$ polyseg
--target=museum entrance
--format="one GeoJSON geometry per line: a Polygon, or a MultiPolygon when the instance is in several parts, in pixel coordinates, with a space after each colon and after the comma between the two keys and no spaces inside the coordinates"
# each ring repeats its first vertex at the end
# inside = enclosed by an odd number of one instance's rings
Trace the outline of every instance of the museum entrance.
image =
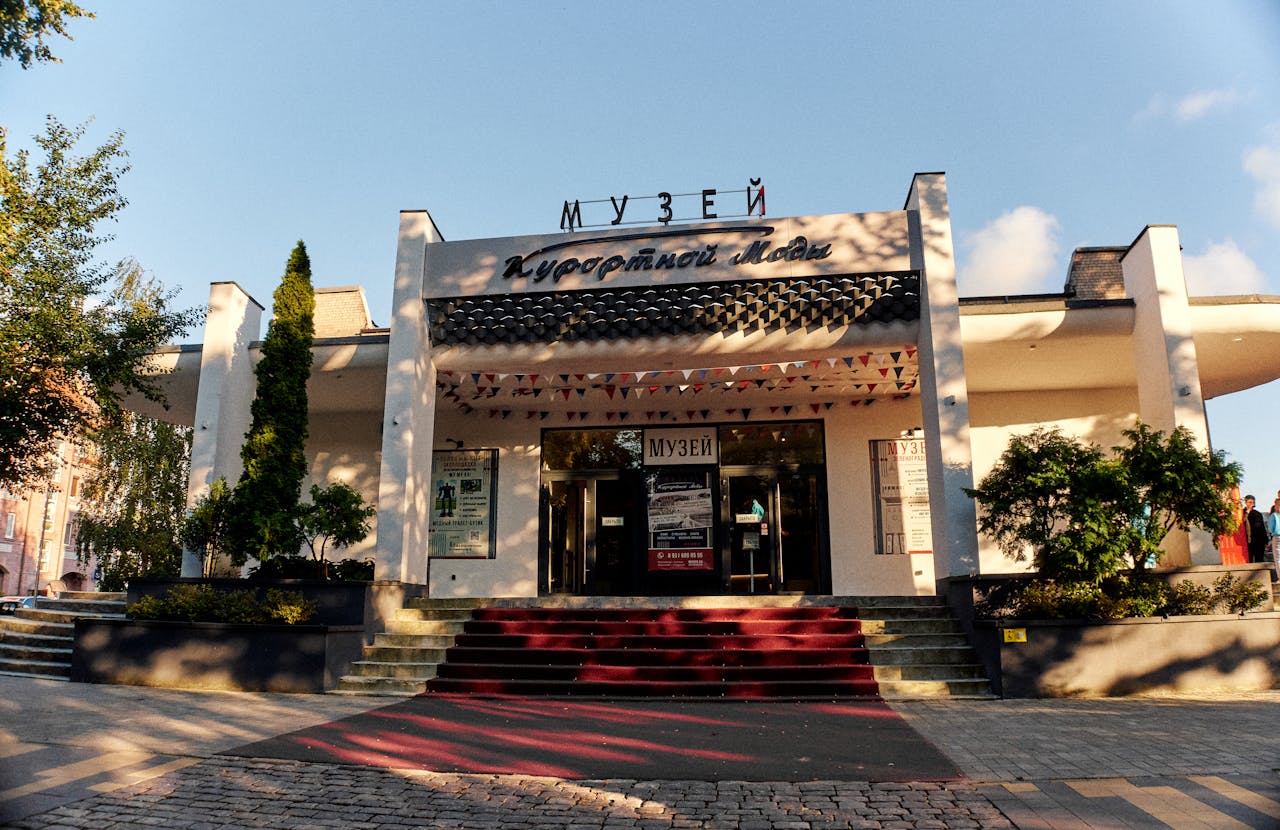
{"type": "Polygon", "coordinates": [[[726,566],[728,591],[733,594],[820,593],[829,581],[823,534],[818,529],[826,527],[825,507],[826,503],[825,476],[821,470],[795,468],[723,467],[722,472],[721,522],[725,529],[723,559],[726,566]]]}
{"type": "Polygon", "coordinates": [[[540,522],[539,593],[544,594],[669,596],[711,594],[829,593],[831,584],[823,430],[821,422],[786,422],[682,428],[547,430],[543,432],[540,522]]]}

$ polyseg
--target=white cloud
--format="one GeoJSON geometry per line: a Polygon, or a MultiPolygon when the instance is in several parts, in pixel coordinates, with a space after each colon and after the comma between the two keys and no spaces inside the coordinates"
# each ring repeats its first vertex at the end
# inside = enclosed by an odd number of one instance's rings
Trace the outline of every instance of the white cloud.
{"type": "Polygon", "coordinates": [[[1189,295],[1196,296],[1261,293],[1265,288],[1266,278],[1257,264],[1228,237],[1223,242],[1211,243],[1203,254],[1183,256],[1184,275],[1189,295]]]}
{"type": "Polygon", "coordinates": [[[1228,109],[1240,100],[1240,94],[1232,89],[1220,89],[1195,92],[1179,100],[1173,109],[1177,120],[1184,122],[1194,121],[1204,117],[1213,111],[1219,109],[1228,109]]]}
{"type": "Polygon", "coordinates": [[[1254,147],[1247,151],[1244,161],[1244,169],[1254,180],[1258,188],[1255,198],[1255,207],[1268,223],[1280,229],[1280,139],[1276,139],[1272,144],[1254,147]]]}
{"type": "MultiPolygon", "coordinates": [[[[1050,282],[1061,265],[1058,261],[1060,224],[1056,218],[1039,208],[1031,206],[1020,206],[997,218],[962,244],[967,252],[966,263],[958,275],[959,288],[968,296],[981,296],[1048,292],[1062,289],[1060,284],[1050,282]]],[[[1057,275],[1065,282],[1065,272],[1057,275]]]]}

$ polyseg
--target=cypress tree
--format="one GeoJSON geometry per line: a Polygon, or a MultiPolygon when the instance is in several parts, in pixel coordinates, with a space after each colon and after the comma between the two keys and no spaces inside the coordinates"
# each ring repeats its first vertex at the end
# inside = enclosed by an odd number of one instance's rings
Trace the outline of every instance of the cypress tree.
{"type": "Polygon", "coordinates": [[[315,306],[309,261],[303,241],[298,242],[289,259],[283,279],[273,297],[273,317],[261,347],[261,358],[255,369],[256,395],[251,408],[252,422],[241,452],[243,470],[233,496],[227,527],[227,550],[236,564],[243,564],[248,555],[265,561],[276,555],[296,555],[303,541],[297,520],[302,484],[307,472],[305,444],[308,433],[307,383],[311,372],[315,306]]]}

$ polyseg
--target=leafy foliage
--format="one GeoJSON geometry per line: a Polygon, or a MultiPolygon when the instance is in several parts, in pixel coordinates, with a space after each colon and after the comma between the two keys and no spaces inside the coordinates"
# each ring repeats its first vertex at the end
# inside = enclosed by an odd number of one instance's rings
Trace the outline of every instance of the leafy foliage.
{"type": "Polygon", "coordinates": [[[308,430],[308,403],[306,386],[311,373],[314,303],[310,265],[303,242],[299,241],[290,257],[281,283],[274,295],[273,317],[262,345],[261,359],[255,368],[257,392],[251,407],[252,421],[241,454],[244,469],[233,493],[227,524],[226,546],[234,564],[243,564],[249,555],[264,561],[274,556],[295,554],[304,542],[297,518],[302,482],[308,470],[304,451],[308,430]]]}
{"type": "Polygon", "coordinates": [[[221,591],[208,584],[185,584],[172,587],[164,597],[146,596],[127,608],[128,617],[140,619],[255,624],[273,623],[290,624],[304,624],[315,616],[316,606],[297,592],[286,592],[269,588],[263,601],[259,601],[252,590],[221,591]]]}
{"type": "Polygon", "coordinates": [[[317,580],[328,579],[344,581],[372,581],[374,574],[374,565],[372,560],[344,559],[333,563],[323,562],[301,555],[278,556],[259,564],[250,570],[249,578],[253,580],[313,579],[317,580]]]}
{"type": "Polygon", "coordinates": [[[199,498],[183,522],[180,539],[184,549],[201,553],[203,577],[212,577],[224,547],[227,518],[231,500],[231,490],[225,479],[220,477],[210,484],[210,490],[199,498]]]}
{"type": "Polygon", "coordinates": [[[78,561],[85,564],[95,558],[101,571],[100,590],[121,591],[130,576],[176,576],[180,573],[182,549],[178,540],[185,510],[191,436],[190,429],[125,412],[116,420],[107,422],[90,436],[94,463],[81,492],[76,544],[78,561]]]}
{"type": "Polygon", "coordinates": [[[370,521],[376,514],[376,508],[366,503],[359,492],[347,484],[336,482],[324,488],[314,485],[310,488],[311,503],[301,506],[299,514],[299,525],[313,559],[321,563],[325,562],[328,546],[332,545],[335,550],[345,548],[367,537],[371,529],[370,521]]]}
{"type": "Polygon", "coordinates": [[[78,17],[94,18],[94,14],[83,9],[69,0],[0,0],[0,59],[16,59],[24,69],[29,68],[33,62],[44,61],[60,62],[45,43],[46,35],[60,35],[70,38],[65,29],[67,20],[78,17]]]}
{"type": "Polygon", "coordinates": [[[113,220],[126,203],[117,184],[126,167],[122,133],[115,132],[106,143],[83,157],[74,151],[86,127],[67,128],[50,116],[45,133],[34,138],[45,159],[34,166],[25,149],[7,159],[0,134],[0,485],[16,491],[48,474],[51,452],[58,440],[83,434],[120,418],[120,399],[134,392],[154,401],[164,400],[156,376],[145,368],[145,360],[159,346],[175,339],[201,318],[199,311],[171,311],[172,294],[151,280],[136,262],[124,261],[111,269],[93,259],[96,247],[111,237],[97,233],[98,224],[113,220]]]}
{"type": "Polygon", "coordinates": [[[994,468],[968,494],[979,502],[979,530],[993,538],[1007,557],[1026,562],[1029,550],[1033,564],[1042,577],[1062,581],[1100,582],[1129,567],[1136,578],[1162,555],[1160,546],[1170,530],[1200,528],[1216,536],[1229,527],[1234,515],[1223,495],[1239,480],[1240,465],[1226,462],[1223,453],[1197,450],[1192,434],[1181,426],[1167,436],[1141,423],[1123,433],[1130,443],[1114,448],[1115,456],[1109,459],[1100,448],[1056,430],[1038,429],[1027,436],[1014,436],[994,468]]]}
{"type": "Polygon", "coordinates": [[[1211,588],[1186,580],[1170,585],[1147,574],[1138,576],[1125,572],[1098,583],[1091,582],[1032,579],[1011,581],[991,590],[977,607],[980,615],[988,617],[1034,619],[1115,619],[1137,617],[1199,615],[1221,613],[1240,614],[1262,606],[1269,597],[1267,590],[1257,582],[1241,581],[1228,572],[1218,578],[1211,588]]]}

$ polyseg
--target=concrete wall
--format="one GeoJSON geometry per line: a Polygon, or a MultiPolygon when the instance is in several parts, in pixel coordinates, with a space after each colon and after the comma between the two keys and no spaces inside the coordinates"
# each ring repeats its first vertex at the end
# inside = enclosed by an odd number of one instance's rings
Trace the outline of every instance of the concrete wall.
{"type": "MultiPolygon", "coordinates": [[[[435,558],[430,560],[430,594],[433,598],[452,597],[529,597],[538,595],[537,570],[538,557],[540,424],[532,420],[491,418],[464,414],[451,406],[439,409],[436,425],[436,450],[455,449],[449,438],[465,441],[466,449],[499,449],[496,559],[465,559],[435,558]]],[[[408,557],[426,557],[425,548],[407,552],[408,557]]]]}
{"type": "MultiPolygon", "coordinates": [[[[306,449],[310,467],[308,478],[303,484],[303,500],[309,502],[309,489],[313,483],[323,487],[335,482],[347,484],[358,490],[369,504],[377,505],[381,448],[378,413],[313,413],[309,425],[309,434],[306,449]]],[[[362,559],[375,557],[378,519],[375,515],[369,536],[363,541],[344,549],[328,552],[327,558],[332,561],[348,558],[362,559]]]]}
{"type": "Polygon", "coordinates": [[[876,401],[872,406],[835,407],[826,415],[827,469],[832,585],[833,595],[930,595],[934,593],[934,563],[931,555],[877,555],[875,533],[876,502],[873,487],[870,441],[898,438],[902,431],[920,426],[920,408],[918,399],[876,401]]]}

